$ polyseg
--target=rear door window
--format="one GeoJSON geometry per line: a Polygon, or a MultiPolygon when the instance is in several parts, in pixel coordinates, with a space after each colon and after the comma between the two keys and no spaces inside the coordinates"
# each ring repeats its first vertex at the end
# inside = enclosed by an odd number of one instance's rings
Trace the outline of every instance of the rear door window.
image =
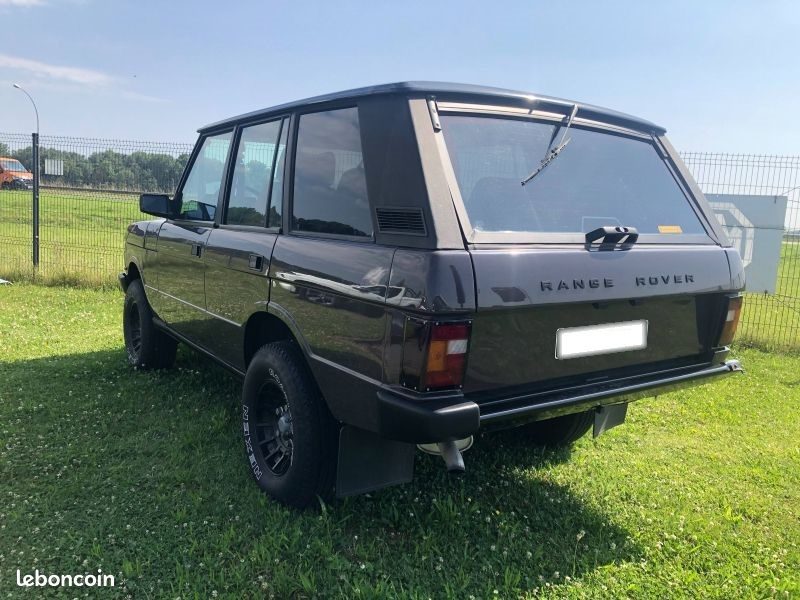
{"type": "Polygon", "coordinates": [[[286,149],[289,126],[289,120],[286,119],[282,128],[276,156],[276,165],[274,170],[268,221],[268,226],[277,228],[281,227],[282,204],[284,185],[284,174],[286,155],[286,149]]]}
{"type": "Polygon", "coordinates": [[[531,120],[456,114],[442,116],[443,133],[469,221],[476,232],[509,233],[511,238],[517,232],[583,234],[603,226],[632,226],[641,234],[704,234],[705,230],[683,191],[651,141],[573,125],[567,133],[568,143],[554,160],[524,186],[520,183],[539,167],[549,148],[557,146],[563,132],[560,124],[531,120]]]}
{"type": "Polygon", "coordinates": [[[358,116],[356,107],[300,115],[298,129],[294,172],[292,229],[296,231],[369,238],[374,233],[366,186],[358,116]]]}
{"type": "Polygon", "coordinates": [[[235,161],[225,222],[229,224],[263,226],[267,225],[267,216],[270,199],[270,183],[272,179],[273,168],[277,159],[278,143],[282,120],[267,122],[242,128],[235,161]]]}

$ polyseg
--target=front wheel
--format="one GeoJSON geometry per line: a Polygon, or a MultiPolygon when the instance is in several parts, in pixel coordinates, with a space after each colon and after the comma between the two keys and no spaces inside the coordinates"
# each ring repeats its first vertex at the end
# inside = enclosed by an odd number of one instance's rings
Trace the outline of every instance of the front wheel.
{"type": "Polygon", "coordinates": [[[276,342],[264,346],[254,356],[248,367],[243,387],[242,421],[246,454],[252,475],[261,489],[283,503],[300,508],[308,507],[318,497],[326,499],[331,496],[336,468],[336,426],[295,344],[288,342],[276,342]]]}
{"type": "Polygon", "coordinates": [[[570,445],[585,435],[594,423],[594,410],[571,414],[531,423],[522,427],[529,439],[538,445],[552,447],[561,447],[570,445]]]}
{"type": "Polygon", "coordinates": [[[153,314],[146,297],[141,281],[137,279],[129,283],[126,293],[123,312],[123,331],[128,360],[132,366],[143,369],[153,369],[168,368],[175,362],[177,342],[165,333],[157,329],[153,321],[153,314]]]}

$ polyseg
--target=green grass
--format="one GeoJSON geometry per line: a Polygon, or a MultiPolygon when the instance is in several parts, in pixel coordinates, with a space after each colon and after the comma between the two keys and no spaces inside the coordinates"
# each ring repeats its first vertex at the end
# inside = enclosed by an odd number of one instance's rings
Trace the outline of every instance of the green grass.
{"type": "MultiPolygon", "coordinates": [[[[127,226],[132,222],[146,218],[138,209],[138,194],[119,194],[86,190],[76,191],[42,190],[40,194],[40,268],[36,276],[37,281],[52,284],[69,284],[81,286],[109,286],[115,284],[116,276],[124,266],[123,259],[124,238],[127,226]]],[[[32,280],[34,276],[32,268],[32,197],[30,191],[1,190],[0,195],[0,277],[13,280],[32,280]]]]}
{"type": "Polygon", "coordinates": [[[745,301],[742,325],[740,331],[740,341],[766,350],[800,350],[800,241],[784,241],[781,247],[781,256],[775,295],[747,294],[745,301]]]}
{"type": "MultiPolygon", "coordinates": [[[[175,370],[157,373],[132,372],[125,363],[120,332],[121,294],[112,291],[15,285],[0,288],[0,597],[25,597],[15,585],[16,572],[78,573],[102,571],[117,574],[117,588],[91,591],[91,597],[178,598],[297,598],[323,596],[350,598],[513,598],[517,597],[580,598],[779,598],[800,596],[800,358],[740,350],[747,375],[631,405],[627,424],[595,440],[583,438],[570,453],[534,450],[510,434],[486,434],[465,456],[468,471],[460,480],[446,476],[438,459],[419,455],[414,483],[301,513],[278,506],[260,493],[250,479],[239,433],[239,383],[213,364],[182,348],[175,370]]],[[[84,595],[77,587],[49,594],[66,598],[84,595]]]]}

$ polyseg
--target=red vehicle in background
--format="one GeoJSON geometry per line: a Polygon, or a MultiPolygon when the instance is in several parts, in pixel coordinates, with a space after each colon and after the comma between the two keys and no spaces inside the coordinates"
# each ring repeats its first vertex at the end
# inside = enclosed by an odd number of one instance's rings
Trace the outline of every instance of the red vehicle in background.
{"type": "Polygon", "coordinates": [[[19,160],[7,157],[0,157],[0,188],[5,189],[17,189],[28,190],[33,188],[33,175],[19,160]]]}

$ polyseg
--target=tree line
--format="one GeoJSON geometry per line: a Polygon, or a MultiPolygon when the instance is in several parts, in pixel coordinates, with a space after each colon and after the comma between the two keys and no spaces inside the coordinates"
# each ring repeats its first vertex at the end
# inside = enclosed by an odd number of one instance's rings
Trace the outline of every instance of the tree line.
{"type": "MultiPolygon", "coordinates": [[[[84,187],[139,191],[173,193],[189,157],[185,152],[176,157],[166,154],[138,151],[127,154],[109,150],[98,151],[87,156],[79,153],[40,146],[39,151],[42,169],[42,185],[61,185],[69,187],[84,187]],[[54,159],[63,161],[63,176],[46,175],[44,168],[44,159],[54,159]]],[[[15,158],[21,162],[28,170],[32,170],[32,146],[13,151],[9,150],[8,144],[0,143],[0,156],[15,158]]]]}

